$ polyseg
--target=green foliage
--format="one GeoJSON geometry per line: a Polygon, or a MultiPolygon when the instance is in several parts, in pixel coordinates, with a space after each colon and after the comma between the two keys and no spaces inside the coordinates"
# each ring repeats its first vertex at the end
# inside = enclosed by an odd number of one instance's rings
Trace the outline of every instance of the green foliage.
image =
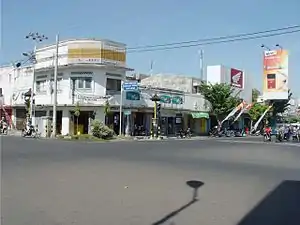
{"type": "Polygon", "coordinates": [[[78,101],[75,106],[74,113],[75,116],[78,117],[80,116],[80,109],[81,111],[80,106],[78,101]]]}
{"type": "Polygon", "coordinates": [[[76,134],[79,134],[79,124],[77,123],[79,123],[80,109],[81,111],[80,106],[78,101],[75,106],[74,112],[74,116],[76,116],[76,124],[77,122],[76,130],[76,134]]]}
{"type": "Polygon", "coordinates": [[[234,95],[235,89],[228,84],[207,84],[203,82],[199,87],[199,91],[203,96],[206,100],[210,102],[210,107],[211,113],[215,115],[216,116],[218,121],[219,121],[241,102],[241,98],[238,98],[238,94],[234,95]]]}
{"type": "Polygon", "coordinates": [[[296,123],[300,122],[300,116],[290,116],[292,117],[288,117],[284,118],[284,122],[287,123],[296,123]]]}
{"type": "Polygon", "coordinates": [[[111,114],[111,108],[109,103],[108,100],[105,102],[104,108],[104,112],[105,116],[109,116],[107,115],[111,114]]]}
{"type": "Polygon", "coordinates": [[[288,99],[284,100],[282,100],[270,101],[271,104],[273,104],[272,110],[273,114],[273,116],[277,116],[278,114],[283,113],[287,110],[290,105],[290,103],[289,103],[291,99],[292,95],[292,94],[289,89],[288,94],[288,99]]]}
{"type": "Polygon", "coordinates": [[[85,141],[83,140],[90,141],[100,141],[103,139],[100,139],[89,134],[81,134],[79,135],[58,135],[57,137],[58,139],[69,140],[76,140],[85,141]]]}
{"type": "Polygon", "coordinates": [[[252,101],[253,103],[257,102],[257,100],[260,94],[260,91],[254,88],[253,90],[252,88],[252,101]]]}
{"type": "Polygon", "coordinates": [[[102,139],[112,139],[114,136],[114,131],[107,126],[103,123],[97,120],[94,120],[92,126],[92,135],[95,137],[102,139]]]}
{"type": "Polygon", "coordinates": [[[251,108],[248,113],[252,121],[257,121],[259,118],[265,111],[268,107],[269,106],[265,105],[259,103],[255,103],[251,108]]]}

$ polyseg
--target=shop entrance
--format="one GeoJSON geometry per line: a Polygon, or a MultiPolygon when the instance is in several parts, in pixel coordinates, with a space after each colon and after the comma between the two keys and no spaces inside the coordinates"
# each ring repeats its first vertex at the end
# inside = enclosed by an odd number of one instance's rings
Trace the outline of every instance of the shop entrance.
{"type": "Polygon", "coordinates": [[[77,134],[77,132],[80,132],[80,134],[88,134],[89,132],[89,125],[91,116],[93,113],[93,111],[80,111],[80,115],[78,117],[74,115],[74,113],[72,110],[71,115],[71,122],[70,126],[73,134],[77,134]]]}

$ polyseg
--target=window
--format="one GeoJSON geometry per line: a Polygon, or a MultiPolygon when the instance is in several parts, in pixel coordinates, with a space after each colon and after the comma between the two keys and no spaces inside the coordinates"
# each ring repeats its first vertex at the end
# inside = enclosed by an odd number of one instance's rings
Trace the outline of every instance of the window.
{"type": "Polygon", "coordinates": [[[85,88],[84,87],[84,80],[82,79],[78,79],[77,82],[77,87],[81,89],[85,88]]]}
{"type": "Polygon", "coordinates": [[[107,78],[106,86],[106,90],[109,91],[121,91],[121,80],[115,79],[107,78]]]}
{"type": "Polygon", "coordinates": [[[85,88],[87,89],[91,89],[92,87],[92,79],[90,78],[85,78],[85,88]]]}
{"type": "Polygon", "coordinates": [[[92,78],[88,77],[84,77],[86,78],[75,78],[75,82],[76,88],[81,89],[92,89],[92,78]]]}
{"type": "Polygon", "coordinates": [[[47,90],[47,88],[46,81],[37,81],[36,84],[36,91],[37,93],[46,92],[47,90]]]}
{"type": "MultiPolygon", "coordinates": [[[[61,83],[63,79],[62,78],[58,78],[57,81],[57,90],[62,90],[61,83]]],[[[54,79],[53,77],[50,81],[50,85],[52,91],[54,87],[54,79]]]]}

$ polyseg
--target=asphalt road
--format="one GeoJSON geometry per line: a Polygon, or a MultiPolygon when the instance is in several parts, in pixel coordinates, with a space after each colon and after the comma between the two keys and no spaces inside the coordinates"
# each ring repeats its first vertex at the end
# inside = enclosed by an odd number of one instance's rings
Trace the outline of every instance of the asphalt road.
{"type": "Polygon", "coordinates": [[[2,188],[1,193],[2,225],[69,225],[73,224],[88,225],[152,225],[164,224],[183,225],[260,225],[299,224],[300,206],[300,182],[295,182],[300,180],[300,146],[260,143],[255,141],[248,143],[238,143],[233,140],[205,140],[183,141],[94,143],[84,143],[63,141],[22,139],[17,137],[2,137],[1,141],[2,161],[2,188]],[[198,189],[198,201],[192,199],[194,190],[186,185],[187,180],[199,180],[205,184],[198,189]]]}

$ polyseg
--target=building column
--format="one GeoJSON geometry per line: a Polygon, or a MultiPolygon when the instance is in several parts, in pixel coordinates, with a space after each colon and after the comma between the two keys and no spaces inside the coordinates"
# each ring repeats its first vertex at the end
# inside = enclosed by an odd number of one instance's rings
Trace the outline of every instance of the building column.
{"type": "Polygon", "coordinates": [[[68,109],[69,108],[64,108],[62,111],[62,129],[61,131],[62,135],[68,135],[70,131],[69,132],[70,128],[70,113],[68,109]]]}
{"type": "Polygon", "coordinates": [[[11,128],[14,129],[16,128],[16,110],[14,107],[12,110],[11,122],[12,124],[11,123],[11,128]]]}

